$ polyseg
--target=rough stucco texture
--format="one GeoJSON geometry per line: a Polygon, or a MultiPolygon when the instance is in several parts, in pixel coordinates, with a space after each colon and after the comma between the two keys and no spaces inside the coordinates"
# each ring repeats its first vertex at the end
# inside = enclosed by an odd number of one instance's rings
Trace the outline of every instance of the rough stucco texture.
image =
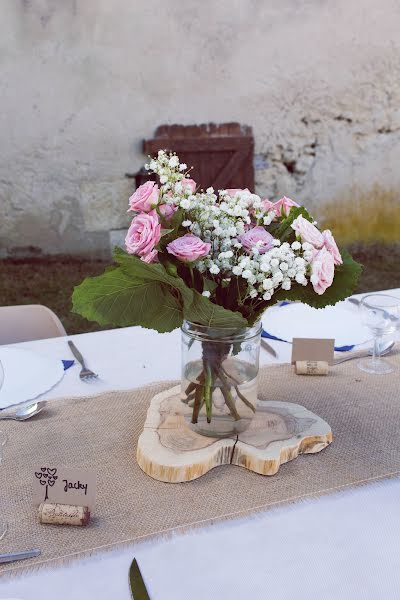
{"type": "Polygon", "coordinates": [[[218,0],[62,0],[2,0],[0,26],[0,118],[1,122],[0,201],[0,254],[53,253],[66,252],[105,256],[109,250],[110,232],[127,226],[127,199],[134,185],[124,174],[136,171],[142,163],[141,140],[151,136],[159,123],[192,123],[237,121],[253,126],[256,144],[256,180],[258,193],[273,198],[286,193],[319,213],[325,203],[339,198],[354,186],[367,190],[375,184],[395,188],[400,184],[400,3],[396,0],[218,0]]]}

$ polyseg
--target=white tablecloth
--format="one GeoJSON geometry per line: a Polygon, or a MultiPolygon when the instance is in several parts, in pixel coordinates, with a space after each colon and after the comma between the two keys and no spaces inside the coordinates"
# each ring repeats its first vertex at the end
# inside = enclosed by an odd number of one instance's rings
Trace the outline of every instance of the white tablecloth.
{"type": "MultiPolygon", "coordinates": [[[[17,598],[24,600],[128,600],[130,596],[127,575],[133,555],[137,558],[146,581],[152,600],[258,600],[295,598],[299,600],[319,597],[325,600],[396,599],[400,598],[400,480],[389,480],[380,483],[281,508],[238,521],[221,523],[167,539],[160,539],[93,556],[64,566],[52,567],[10,579],[3,577],[0,582],[0,599],[17,598]]],[[[179,378],[180,335],[178,331],[162,335],[138,327],[74,336],[74,340],[91,367],[102,376],[98,381],[86,384],[79,381],[77,365],[69,369],[61,383],[44,396],[49,399],[70,395],[85,395],[106,390],[130,388],[157,380],[179,378]]],[[[19,345],[60,359],[71,358],[65,339],[59,338],[19,345]]],[[[290,345],[279,342],[270,342],[279,351],[278,362],[290,361],[290,345]]],[[[275,361],[266,352],[262,351],[262,364],[275,361]]],[[[348,310],[356,310],[349,303],[348,310]]]]}

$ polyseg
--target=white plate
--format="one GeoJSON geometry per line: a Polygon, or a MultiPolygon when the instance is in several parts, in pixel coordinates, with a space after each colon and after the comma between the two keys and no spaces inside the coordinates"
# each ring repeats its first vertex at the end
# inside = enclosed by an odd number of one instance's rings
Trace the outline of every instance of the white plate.
{"type": "Polygon", "coordinates": [[[4,374],[4,381],[0,391],[0,409],[31,400],[46,392],[56,385],[62,378],[64,374],[63,364],[61,360],[50,358],[29,350],[6,347],[0,347],[0,362],[2,363],[4,374]]]}
{"type": "Polygon", "coordinates": [[[321,309],[316,309],[300,303],[295,303],[282,306],[273,306],[265,312],[262,319],[263,328],[270,334],[287,341],[291,342],[293,338],[334,338],[336,346],[340,346],[361,344],[372,338],[372,334],[362,323],[359,315],[356,310],[347,309],[342,306],[331,306],[321,309]]]}

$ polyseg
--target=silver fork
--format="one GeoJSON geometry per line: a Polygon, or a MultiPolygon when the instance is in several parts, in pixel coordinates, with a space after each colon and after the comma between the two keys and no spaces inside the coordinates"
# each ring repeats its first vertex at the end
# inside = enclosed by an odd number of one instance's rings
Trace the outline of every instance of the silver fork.
{"type": "Polygon", "coordinates": [[[80,364],[82,368],[79,375],[81,380],[85,381],[89,381],[94,379],[99,376],[86,367],[83,357],[75,345],[71,340],[68,340],[68,344],[73,354],[77,360],[80,364]]]}

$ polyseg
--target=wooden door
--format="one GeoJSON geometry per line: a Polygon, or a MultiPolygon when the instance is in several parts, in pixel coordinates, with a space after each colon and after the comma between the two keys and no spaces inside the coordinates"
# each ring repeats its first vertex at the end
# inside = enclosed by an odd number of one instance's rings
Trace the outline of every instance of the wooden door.
{"type": "Polygon", "coordinates": [[[193,168],[191,174],[193,178],[202,189],[207,189],[210,185],[216,190],[230,188],[247,188],[254,192],[254,171],[253,164],[254,140],[251,127],[243,126],[238,123],[214,124],[210,124],[183,126],[185,125],[162,125],[157,128],[154,139],[144,140],[143,147],[145,154],[153,156],[161,149],[176,152],[182,162],[193,168]]]}

